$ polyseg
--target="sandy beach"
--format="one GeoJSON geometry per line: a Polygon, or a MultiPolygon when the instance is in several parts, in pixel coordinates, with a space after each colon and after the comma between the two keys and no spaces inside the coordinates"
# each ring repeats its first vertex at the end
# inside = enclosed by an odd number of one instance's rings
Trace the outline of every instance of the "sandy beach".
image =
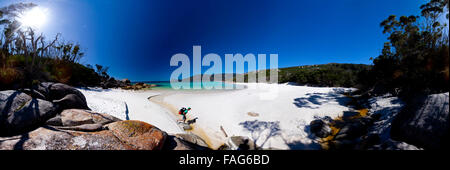
{"type": "Polygon", "coordinates": [[[228,136],[246,136],[255,141],[257,145],[265,149],[320,149],[317,139],[308,134],[308,124],[316,117],[326,116],[335,117],[350,109],[346,106],[348,100],[341,92],[352,90],[345,88],[325,88],[301,86],[286,84],[265,84],[245,83],[246,89],[228,90],[157,90],[135,91],[116,89],[103,90],[99,89],[79,89],[87,98],[88,106],[94,111],[110,114],[124,120],[140,120],[152,124],[169,133],[193,133],[203,138],[209,144],[211,148],[216,149],[226,141],[228,136]],[[198,118],[191,131],[187,132],[181,129],[176,122],[182,118],[176,113],[180,107],[191,107],[192,111],[188,115],[188,119],[198,118]],[[261,99],[259,95],[268,89],[278,87],[277,97],[271,100],[261,99]]]}
{"type": "Polygon", "coordinates": [[[97,89],[78,89],[84,94],[88,101],[88,105],[93,111],[110,114],[123,120],[140,120],[152,124],[169,133],[185,133],[177,124],[176,121],[177,118],[168,110],[166,108],[152,102],[148,102],[148,97],[160,94],[162,92],[152,91],[134,91],[118,89],[112,89],[104,90],[99,88],[97,89]]]}

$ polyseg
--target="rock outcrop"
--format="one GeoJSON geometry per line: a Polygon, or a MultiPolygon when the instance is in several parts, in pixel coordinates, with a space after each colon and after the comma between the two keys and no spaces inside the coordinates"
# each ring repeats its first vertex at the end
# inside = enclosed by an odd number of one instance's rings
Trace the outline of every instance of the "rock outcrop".
{"type": "Polygon", "coordinates": [[[194,134],[176,134],[172,135],[168,135],[168,136],[164,145],[163,150],[210,150],[208,146],[205,141],[196,135],[194,134]]]}
{"type": "Polygon", "coordinates": [[[149,150],[158,150],[162,149],[165,140],[167,135],[167,133],[161,130],[154,126],[141,121],[136,121],[128,120],[126,121],[115,122],[107,125],[108,130],[113,133],[116,137],[125,143],[131,145],[136,149],[149,150]]]}
{"type": "Polygon", "coordinates": [[[331,129],[327,123],[326,124],[323,120],[317,119],[319,120],[314,120],[310,122],[309,129],[310,127],[310,132],[314,134],[316,136],[322,138],[326,137],[330,135],[331,135],[331,129]]]}
{"type": "Polygon", "coordinates": [[[421,96],[410,99],[406,104],[405,108],[396,116],[392,123],[391,132],[391,137],[396,140],[403,141],[427,149],[450,149],[449,141],[450,130],[449,109],[449,92],[446,93],[436,94],[425,96],[421,96]]]}
{"type": "Polygon", "coordinates": [[[0,91],[0,150],[94,150],[159,150],[163,149],[172,150],[205,150],[209,149],[205,141],[193,134],[180,134],[172,135],[168,137],[167,133],[152,125],[141,121],[133,120],[129,120],[123,121],[113,116],[107,114],[97,113],[89,110],[85,97],[81,92],[72,87],[58,83],[42,83],[30,89],[0,91]]]}
{"type": "Polygon", "coordinates": [[[112,78],[110,78],[105,81],[101,83],[101,87],[105,89],[110,88],[116,88],[123,87],[131,85],[131,81],[129,79],[117,80],[111,77],[112,78]]]}
{"type": "Polygon", "coordinates": [[[87,107],[87,102],[85,96],[78,90],[68,85],[60,83],[44,82],[34,86],[32,89],[22,89],[21,91],[31,96],[31,97],[49,101],[58,105],[59,105],[60,110],[69,109],[85,109],[90,110],[88,106],[87,107]]]}
{"type": "Polygon", "coordinates": [[[86,132],[66,130],[57,129],[52,127],[45,126],[37,129],[33,131],[21,135],[7,138],[0,138],[0,149],[5,150],[74,150],[114,150],[133,149],[133,147],[129,145],[125,144],[114,136],[111,132],[106,130],[95,132],[86,132]]]}
{"type": "Polygon", "coordinates": [[[258,149],[253,140],[245,136],[233,136],[229,137],[224,145],[222,145],[220,149],[223,150],[256,150],[258,149]]]}
{"type": "Polygon", "coordinates": [[[0,91],[0,109],[1,113],[0,120],[0,136],[4,136],[15,135],[34,129],[44,124],[44,122],[53,117],[57,114],[58,106],[50,102],[40,99],[34,98],[22,92],[11,90],[6,91],[0,91]]]}
{"type": "Polygon", "coordinates": [[[47,120],[52,119],[53,122],[58,118],[54,118],[58,113],[65,109],[77,108],[78,109],[89,109],[84,95],[76,89],[70,86],[64,84],[58,83],[45,82],[37,85],[30,89],[13,90],[3,91],[0,92],[0,109],[1,113],[0,118],[0,136],[8,136],[15,135],[30,131],[43,125],[47,120]]]}
{"type": "Polygon", "coordinates": [[[62,112],[60,126],[53,126],[45,125],[25,134],[9,137],[0,137],[0,150],[10,150],[15,149],[22,150],[160,150],[164,145],[166,137],[166,133],[151,125],[144,122],[131,120],[123,121],[110,116],[102,117],[106,115],[88,111],[71,109],[62,112]]]}
{"type": "Polygon", "coordinates": [[[87,110],[75,109],[68,109],[61,112],[60,117],[62,126],[76,126],[86,124],[100,124],[105,125],[114,122],[119,121],[121,120],[113,116],[106,114],[98,113],[91,111],[87,110]]]}
{"type": "Polygon", "coordinates": [[[54,126],[58,126],[59,129],[69,130],[86,131],[95,131],[102,130],[103,126],[109,123],[120,121],[120,119],[110,115],[93,112],[88,110],[74,109],[67,109],[62,112],[58,115],[50,119],[46,123],[46,125],[54,126]]]}
{"type": "Polygon", "coordinates": [[[122,86],[121,88],[125,90],[136,90],[151,89],[149,88],[154,87],[157,85],[153,84],[139,83],[135,83],[137,84],[131,85],[122,86]]]}

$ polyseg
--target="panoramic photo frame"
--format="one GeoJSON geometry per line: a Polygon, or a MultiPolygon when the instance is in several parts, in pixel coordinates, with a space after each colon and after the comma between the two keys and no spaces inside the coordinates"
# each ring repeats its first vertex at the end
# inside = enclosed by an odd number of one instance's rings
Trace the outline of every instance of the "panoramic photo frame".
{"type": "Polygon", "coordinates": [[[436,159],[423,150],[441,151],[450,149],[449,86],[449,0],[329,0],[325,1],[223,0],[195,0],[189,1],[171,0],[0,0],[0,156],[22,159],[27,154],[34,158],[58,149],[58,153],[75,154],[86,158],[107,156],[128,159],[135,157],[150,159],[180,168],[241,167],[272,168],[301,161],[310,164],[317,164],[325,157],[333,165],[343,162],[345,151],[360,151],[357,160],[405,158],[412,162],[421,156],[436,159]],[[40,150],[35,152],[19,150],[40,150]]]}

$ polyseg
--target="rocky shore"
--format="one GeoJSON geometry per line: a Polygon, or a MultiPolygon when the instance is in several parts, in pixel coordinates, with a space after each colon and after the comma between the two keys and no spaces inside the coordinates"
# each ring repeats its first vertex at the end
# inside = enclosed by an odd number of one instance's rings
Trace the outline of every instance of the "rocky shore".
{"type": "MultiPolygon", "coordinates": [[[[210,146],[200,137],[192,133],[169,133],[151,124],[136,120],[122,120],[108,113],[100,113],[93,111],[89,108],[85,96],[77,89],[67,85],[59,83],[44,82],[27,89],[0,91],[0,150],[209,150],[210,146]]],[[[305,128],[305,132],[309,133],[311,139],[318,141],[322,149],[333,150],[400,150],[439,149],[448,148],[449,134],[449,92],[440,94],[420,95],[406,99],[402,99],[388,94],[380,96],[352,95],[348,104],[349,110],[337,117],[328,116],[316,117],[305,128]]],[[[240,135],[231,135],[223,146],[215,149],[228,149],[235,150],[245,145],[250,149],[263,149],[251,138],[240,135]]]]}
{"type": "Polygon", "coordinates": [[[137,83],[133,85],[130,84],[125,86],[121,86],[121,89],[128,90],[142,90],[151,89],[151,87],[155,87],[157,85],[153,84],[139,83],[137,83]]]}
{"type": "Polygon", "coordinates": [[[187,150],[191,149],[200,150],[208,150],[209,148],[202,139],[195,135],[191,134],[169,134],[150,124],[141,121],[133,120],[122,120],[108,114],[94,112],[90,110],[82,93],[73,87],[59,83],[42,83],[30,89],[0,91],[0,108],[1,112],[0,123],[0,150],[98,150],[187,150]]]}
{"type": "Polygon", "coordinates": [[[449,92],[445,93],[428,95],[419,95],[404,101],[389,94],[371,97],[363,96],[356,96],[350,104],[354,109],[354,111],[346,112],[341,116],[336,118],[326,117],[319,117],[310,123],[310,132],[320,140],[323,149],[332,150],[344,150],[348,149],[365,150],[407,150],[430,149],[442,149],[449,148],[448,144],[450,128],[449,115],[449,92]]]}

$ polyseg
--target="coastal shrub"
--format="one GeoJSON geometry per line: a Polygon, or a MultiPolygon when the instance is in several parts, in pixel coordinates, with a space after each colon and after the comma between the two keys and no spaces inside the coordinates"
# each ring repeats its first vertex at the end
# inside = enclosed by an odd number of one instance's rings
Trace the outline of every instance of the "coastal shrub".
{"type": "Polygon", "coordinates": [[[324,87],[354,87],[358,86],[360,77],[363,72],[367,72],[372,66],[361,64],[346,64],[330,63],[332,64],[314,65],[293,67],[285,68],[281,68],[279,74],[279,82],[282,83],[290,82],[294,82],[301,85],[317,86],[324,87]]]}
{"type": "Polygon", "coordinates": [[[1,68],[0,66],[0,82],[3,86],[7,86],[12,84],[20,80],[22,74],[21,73],[18,69],[8,67],[4,68],[1,68]]]}
{"type": "Polygon", "coordinates": [[[428,94],[445,92],[449,92],[449,49],[448,26],[446,22],[441,18],[445,17],[448,22],[448,12],[449,0],[430,0],[429,2],[421,6],[421,16],[405,16],[397,17],[393,15],[390,16],[379,25],[383,28],[383,33],[387,35],[389,42],[385,43],[381,54],[373,60],[374,67],[368,75],[372,75],[373,81],[364,82],[364,87],[368,89],[374,86],[382,86],[389,91],[395,91],[402,95],[407,95],[419,93],[424,93],[428,94]]]}
{"type": "Polygon", "coordinates": [[[33,83],[49,81],[63,83],[74,86],[97,86],[110,78],[106,72],[108,70],[103,68],[101,72],[97,72],[92,68],[78,63],[84,55],[84,53],[80,45],[75,43],[65,41],[60,39],[60,34],[57,34],[54,39],[50,39],[50,41],[44,41],[48,39],[42,34],[37,34],[33,28],[22,28],[14,14],[20,13],[38,5],[31,3],[15,3],[0,9],[0,45],[0,89],[22,88],[31,86],[33,83]],[[39,40],[39,43],[35,43],[39,40]]]}

